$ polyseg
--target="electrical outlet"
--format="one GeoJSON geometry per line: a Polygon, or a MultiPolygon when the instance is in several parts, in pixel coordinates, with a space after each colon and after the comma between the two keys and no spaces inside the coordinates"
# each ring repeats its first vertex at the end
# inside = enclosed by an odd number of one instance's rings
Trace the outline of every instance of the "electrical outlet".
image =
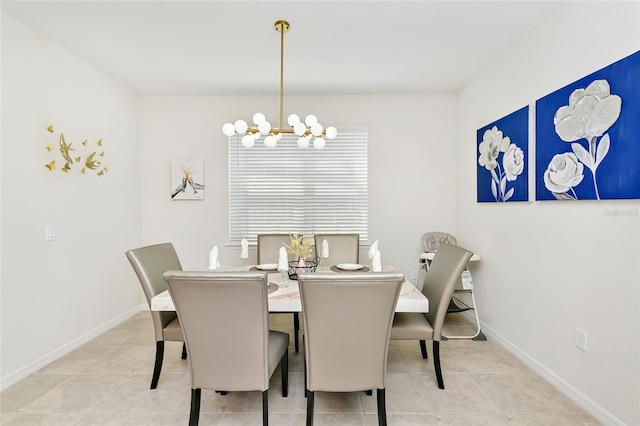
{"type": "Polygon", "coordinates": [[[56,239],[56,231],[55,226],[46,226],[45,229],[45,240],[48,241],[52,241],[56,239]]]}
{"type": "Polygon", "coordinates": [[[587,350],[587,332],[584,331],[577,328],[576,327],[575,334],[575,346],[580,349],[586,352],[587,350]]]}

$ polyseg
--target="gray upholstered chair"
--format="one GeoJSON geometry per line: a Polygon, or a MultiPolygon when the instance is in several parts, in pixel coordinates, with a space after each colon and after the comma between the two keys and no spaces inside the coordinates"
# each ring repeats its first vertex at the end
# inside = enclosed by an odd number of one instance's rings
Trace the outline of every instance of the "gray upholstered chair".
{"type": "Polygon", "coordinates": [[[288,391],[288,354],[289,336],[285,333],[269,330],[268,313],[267,274],[262,272],[167,271],[164,276],[183,328],[190,361],[192,389],[191,400],[190,425],[197,425],[199,420],[201,389],[224,391],[262,391],[263,424],[268,426],[268,396],[269,380],[279,363],[282,376],[282,395],[286,398],[288,391]]]}
{"type": "Polygon", "coordinates": [[[301,297],[305,332],[305,388],[307,399],[307,425],[313,425],[314,391],[344,392],[377,390],[377,400],[379,424],[386,426],[385,380],[390,329],[404,276],[396,272],[372,273],[302,273],[298,279],[301,297]]]}
{"type": "Polygon", "coordinates": [[[390,340],[419,340],[423,358],[427,358],[426,340],[432,340],[434,364],[439,389],[445,389],[441,370],[439,350],[439,344],[442,337],[442,328],[447,311],[455,286],[463,271],[467,266],[472,253],[463,248],[443,243],[439,247],[430,266],[422,292],[429,301],[429,312],[425,314],[419,313],[396,313],[390,335],[390,340]]]}
{"type": "Polygon", "coordinates": [[[329,246],[329,257],[323,261],[331,265],[335,265],[343,263],[359,263],[359,234],[315,234],[315,240],[316,252],[321,256],[321,249],[323,240],[327,239],[329,246]]]}
{"type": "Polygon", "coordinates": [[[456,246],[457,242],[456,238],[452,235],[448,233],[444,232],[427,232],[422,235],[421,239],[423,246],[425,252],[430,253],[435,253],[441,243],[445,243],[456,246]]]}
{"type": "MultiPolygon", "coordinates": [[[[163,278],[163,273],[168,270],[182,270],[181,264],[172,243],[163,243],[130,250],[125,253],[133,268],[139,280],[150,307],[152,297],[166,290],[167,286],[163,278]]],[[[162,367],[165,341],[173,341],[184,342],[182,330],[179,321],[175,312],[167,311],[151,311],[155,333],[156,347],[155,365],[150,388],[156,389],[162,367]]],[[[182,359],[187,359],[186,347],[183,343],[182,359]]]]}
{"type": "MultiPolygon", "coordinates": [[[[291,245],[291,239],[289,234],[257,234],[257,264],[261,264],[278,263],[280,248],[285,245],[291,245]]],[[[300,327],[299,314],[298,312],[290,312],[293,314],[294,330],[294,343],[295,353],[299,352],[299,331],[300,327]]],[[[289,253],[289,261],[296,260],[298,259],[293,259],[289,253]]]]}

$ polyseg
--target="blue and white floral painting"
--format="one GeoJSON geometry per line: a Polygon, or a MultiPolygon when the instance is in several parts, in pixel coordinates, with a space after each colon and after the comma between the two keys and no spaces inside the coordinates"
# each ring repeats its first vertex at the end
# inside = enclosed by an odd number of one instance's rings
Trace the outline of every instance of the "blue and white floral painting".
{"type": "Polygon", "coordinates": [[[528,175],[527,171],[528,155],[528,124],[529,110],[527,106],[481,128],[477,132],[478,151],[477,166],[477,202],[497,202],[528,201],[528,175]]]}
{"type": "Polygon", "coordinates": [[[536,200],[577,200],[632,199],[640,198],[640,51],[629,56],[587,76],[538,100],[536,106],[536,200]]]}

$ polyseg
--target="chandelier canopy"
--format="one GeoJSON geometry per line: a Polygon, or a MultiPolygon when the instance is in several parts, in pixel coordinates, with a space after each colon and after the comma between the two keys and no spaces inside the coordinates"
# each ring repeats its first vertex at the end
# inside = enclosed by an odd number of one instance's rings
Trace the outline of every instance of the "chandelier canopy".
{"type": "Polygon", "coordinates": [[[297,114],[290,114],[286,120],[290,128],[283,128],[283,80],[284,34],[289,31],[290,26],[288,22],[283,20],[277,20],[275,24],[275,30],[279,32],[281,41],[280,58],[280,116],[279,127],[273,127],[263,114],[258,112],[253,115],[253,126],[249,127],[246,121],[240,119],[232,123],[225,123],[222,129],[225,136],[242,135],[242,145],[247,148],[251,148],[262,135],[266,135],[264,139],[265,146],[269,148],[275,148],[283,134],[295,134],[299,137],[297,141],[298,148],[308,148],[313,137],[313,147],[320,150],[326,146],[323,136],[329,139],[333,139],[338,135],[335,127],[330,126],[325,129],[318,121],[315,115],[307,115],[303,122],[297,114]]]}

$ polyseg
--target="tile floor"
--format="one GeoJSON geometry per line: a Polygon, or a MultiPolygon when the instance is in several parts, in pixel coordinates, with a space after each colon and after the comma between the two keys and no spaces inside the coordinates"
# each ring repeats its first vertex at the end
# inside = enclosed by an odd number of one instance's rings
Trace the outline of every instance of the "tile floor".
{"type": "MultiPolygon", "coordinates": [[[[151,319],[148,312],[143,312],[10,387],[0,393],[1,425],[187,425],[190,406],[190,379],[188,361],[181,360],[181,344],[167,341],[162,372],[157,390],[149,390],[155,352],[151,319]]],[[[597,425],[597,421],[508,353],[491,342],[464,340],[449,340],[441,344],[441,358],[446,391],[437,388],[431,356],[431,345],[428,341],[430,360],[422,360],[417,342],[391,342],[388,359],[387,408],[389,425],[471,424],[494,425],[597,425]]],[[[235,392],[224,396],[203,389],[200,425],[261,425],[261,396],[259,392],[235,392]]],[[[377,425],[376,399],[361,392],[351,393],[317,393],[315,425],[377,425]]],[[[302,353],[296,354],[291,346],[290,353],[289,397],[282,398],[278,370],[271,381],[269,403],[270,425],[305,425],[305,407],[302,353]]],[[[291,315],[271,315],[271,328],[292,332],[291,315]]],[[[454,329],[468,329],[463,315],[451,315],[446,325],[452,335],[454,329]]]]}

